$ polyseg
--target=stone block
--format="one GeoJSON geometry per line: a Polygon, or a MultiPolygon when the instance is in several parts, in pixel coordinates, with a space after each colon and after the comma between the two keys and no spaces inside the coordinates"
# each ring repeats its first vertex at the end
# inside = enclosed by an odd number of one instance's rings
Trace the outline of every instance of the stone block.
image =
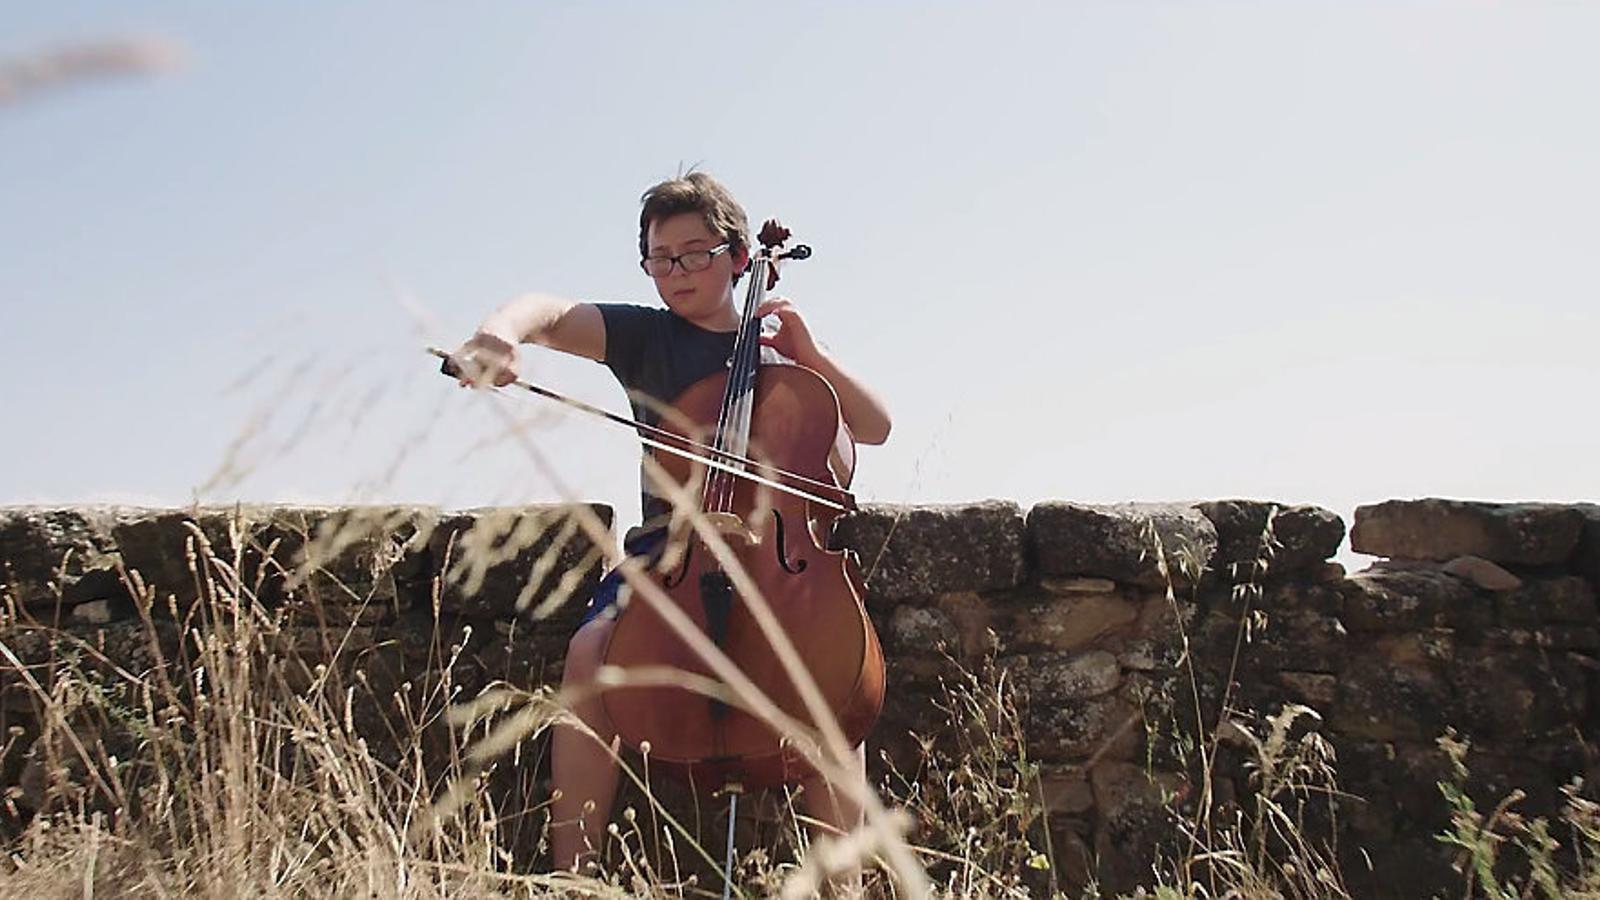
{"type": "Polygon", "coordinates": [[[1267,558],[1266,577],[1277,578],[1314,569],[1335,554],[1345,535],[1345,524],[1334,512],[1308,504],[1289,506],[1269,502],[1237,499],[1200,503],[1195,505],[1213,525],[1217,536],[1217,549],[1210,568],[1224,580],[1235,582],[1249,579],[1256,572],[1258,559],[1267,558]]]}
{"type": "Polygon", "coordinates": [[[1258,610],[1271,612],[1311,612],[1338,617],[1344,612],[1345,594],[1342,584],[1317,581],[1289,581],[1256,585],[1232,586],[1221,583],[1209,583],[1202,586],[1196,594],[1199,607],[1209,611],[1222,612],[1235,617],[1242,615],[1248,610],[1258,610]]]}
{"type": "Polygon", "coordinates": [[[1320,583],[1336,584],[1343,581],[1347,574],[1346,568],[1342,563],[1335,561],[1326,561],[1320,566],[1313,569],[1310,574],[1312,579],[1320,583]]]}
{"type": "Polygon", "coordinates": [[[287,509],[270,521],[268,533],[280,543],[279,555],[291,565],[284,589],[305,606],[331,608],[345,606],[397,606],[404,582],[427,581],[426,539],[441,517],[437,510],[426,507],[398,506],[367,506],[330,509],[287,509]]]}
{"type": "Polygon", "coordinates": [[[926,751],[938,747],[947,751],[953,745],[955,724],[950,713],[939,708],[939,704],[945,703],[938,680],[920,673],[906,673],[898,662],[891,662],[888,667],[888,687],[880,718],[869,741],[869,760],[880,752],[885,753],[902,772],[913,772],[926,761],[926,751]],[[935,746],[923,747],[923,740],[936,740],[935,746]]]}
{"type": "Polygon", "coordinates": [[[1600,623],[1600,606],[1594,586],[1586,579],[1575,576],[1533,579],[1514,590],[1496,597],[1500,623],[1512,626],[1524,626],[1563,623],[1586,625],[1600,623]]]}
{"type": "MultiPolygon", "coordinates": [[[[104,568],[114,548],[109,532],[110,526],[120,511],[114,508],[29,507],[0,507],[0,595],[10,595],[23,606],[37,609],[56,604],[63,575],[69,580],[97,568],[104,568]]],[[[67,605],[80,598],[67,598],[67,605]]]]}
{"type": "Polygon", "coordinates": [[[1218,542],[1214,525],[1197,509],[1177,504],[1130,503],[1111,505],[1094,505],[1048,500],[1035,505],[1027,515],[1027,535],[1041,576],[1097,577],[1149,587],[1163,587],[1169,578],[1174,585],[1193,584],[1210,563],[1218,542]]]}
{"type": "Polygon", "coordinates": [[[108,600],[94,600],[75,605],[72,609],[72,620],[79,623],[99,625],[108,624],[120,618],[126,617],[134,612],[132,606],[128,605],[119,609],[108,600]]]}
{"type": "Polygon", "coordinates": [[[1197,629],[1201,620],[1201,609],[1194,605],[1168,599],[1163,592],[1149,591],[1129,598],[1140,604],[1140,617],[1133,627],[1134,634],[1129,645],[1144,643],[1158,649],[1157,658],[1165,658],[1176,652],[1183,652],[1185,645],[1185,633],[1197,629]]]}
{"type": "Polygon", "coordinates": [[[593,514],[609,530],[613,513],[608,505],[545,504],[528,506],[470,510],[444,515],[426,539],[434,570],[440,574],[440,609],[473,617],[548,620],[552,628],[569,628],[575,624],[597,584],[610,548],[595,547],[579,524],[578,515],[593,514]]]}
{"type": "Polygon", "coordinates": [[[1175,773],[1151,772],[1139,765],[1122,762],[1106,762],[1095,765],[1089,773],[1095,807],[1102,821],[1113,824],[1121,824],[1142,808],[1163,807],[1166,801],[1183,783],[1183,777],[1175,773]]]}
{"type": "MultiPolygon", "coordinates": [[[[1372,742],[1335,733],[1330,737],[1338,760],[1338,782],[1341,790],[1349,793],[1350,801],[1346,809],[1347,820],[1354,834],[1363,841],[1378,842],[1392,839],[1396,831],[1398,812],[1390,782],[1401,770],[1397,763],[1402,745],[1389,742],[1372,742]]],[[[1436,787],[1433,796],[1438,797],[1436,787]]]]}
{"type": "Polygon", "coordinates": [[[993,604],[974,592],[958,592],[938,595],[933,603],[954,626],[957,633],[957,642],[951,653],[968,662],[973,662],[980,659],[994,648],[998,635],[991,630],[994,624],[993,604]]]}
{"type": "Polygon", "coordinates": [[[869,602],[876,604],[911,597],[949,592],[1004,590],[1020,584],[1025,578],[1024,521],[1020,507],[1015,502],[995,500],[978,503],[925,505],[864,504],[859,510],[839,518],[829,544],[856,552],[867,581],[869,602]]]}
{"type": "Polygon", "coordinates": [[[1139,707],[1116,695],[1104,695],[1085,700],[1063,701],[1047,696],[1029,696],[1024,720],[1030,757],[1053,762],[1096,760],[1132,760],[1138,755],[1144,736],[1143,720],[1139,707]]]}
{"type": "Polygon", "coordinates": [[[1583,519],[1583,523],[1579,540],[1571,561],[1571,570],[1590,581],[1596,588],[1600,590],[1600,504],[1585,503],[1575,505],[1583,519]]]}
{"type": "Polygon", "coordinates": [[[1146,771],[1143,767],[1129,763],[1104,762],[1095,766],[1090,773],[1097,813],[1094,841],[1099,887],[1118,897],[1149,880],[1149,861],[1156,856],[1158,847],[1172,841],[1175,833],[1174,813],[1169,804],[1186,790],[1184,777],[1175,773],[1146,771]]]}
{"type": "Polygon", "coordinates": [[[1109,579],[1082,577],[1046,577],[1039,580],[1039,587],[1049,593],[1061,596],[1074,596],[1084,594],[1101,594],[1115,592],[1117,583],[1109,579]]]}
{"type": "Polygon", "coordinates": [[[1245,650],[1246,657],[1251,657],[1257,665],[1272,669],[1304,669],[1326,673],[1339,673],[1350,654],[1350,635],[1339,618],[1310,610],[1283,610],[1266,614],[1266,623],[1254,633],[1245,650]]]}
{"type": "Polygon", "coordinates": [[[1355,552],[1402,559],[1444,561],[1468,554],[1501,564],[1535,566],[1566,563],[1575,550],[1584,525],[1584,514],[1575,506],[1543,503],[1496,503],[1431,498],[1418,500],[1393,500],[1357,508],[1351,538],[1355,552]]]}
{"type": "Polygon", "coordinates": [[[923,656],[937,655],[941,650],[953,654],[959,651],[960,636],[956,626],[947,615],[936,608],[903,605],[895,608],[890,617],[886,638],[887,649],[896,654],[923,656]]]}
{"type": "Polygon", "coordinates": [[[1070,897],[1091,896],[1090,885],[1097,891],[1104,889],[1100,883],[1099,866],[1092,845],[1092,825],[1079,819],[1051,816],[1049,824],[1056,873],[1060,882],[1060,888],[1070,897]]]}
{"type": "Polygon", "coordinates": [[[1350,576],[1342,584],[1345,602],[1344,623],[1353,631],[1411,630],[1436,627],[1464,628],[1480,630],[1492,626],[1494,618],[1494,601],[1492,596],[1434,566],[1376,566],[1350,576]]]}
{"type": "Polygon", "coordinates": [[[1141,605],[1116,592],[1058,594],[1025,589],[990,599],[995,626],[1005,635],[1008,649],[1024,653],[1045,650],[1067,651],[1081,649],[1115,637],[1129,634],[1140,615],[1141,605]]]}
{"type": "Polygon", "coordinates": [[[1126,671],[1142,673],[1153,672],[1165,665],[1169,665],[1175,660],[1175,655],[1166,653],[1148,640],[1141,639],[1132,642],[1121,650],[1118,656],[1118,663],[1126,671]]]}
{"type": "Polygon", "coordinates": [[[1526,741],[1540,736],[1558,737],[1579,732],[1588,700],[1583,670],[1560,654],[1540,653],[1536,650],[1462,648],[1447,671],[1454,693],[1454,715],[1449,722],[1475,739],[1526,741]]]}
{"type": "Polygon", "coordinates": [[[1113,693],[1123,680],[1115,655],[1100,650],[1083,653],[1042,653],[1005,657],[997,662],[1016,684],[1021,699],[1028,745],[1034,758],[1061,762],[1093,758],[1128,759],[1136,754],[1143,737],[1139,708],[1113,693]]]}
{"type": "MultiPolygon", "coordinates": [[[[1349,897],[1400,900],[1453,896],[1462,892],[1463,879],[1459,866],[1459,854],[1413,820],[1405,820],[1409,832],[1382,839],[1357,831],[1360,841],[1344,840],[1338,846],[1341,890],[1347,891],[1349,897]]],[[[1394,811],[1384,809],[1383,814],[1393,818],[1394,811]]],[[[1434,803],[1441,802],[1435,789],[1434,803]]]]}
{"type": "Polygon", "coordinates": [[[1389,666],[1418,666],[1425,667],[1435,665],[1447,667],[1455,660],[1459,643],[1454,629],[1436,628],[1370,636],[1362,643],[1362,647],[1368,648],[1389,666]]]}
{"type": "Polygon", "coordinates": [[[1045,810],[1052,815],[1079,815],[1092,809],[1094,805],[1093,790],[1083,770],[1076,766],[1049,765],[1042,767],[1039,777],[1040,800],[1045,810]]]}
{"type": "Polygon", "coordinates": [[[1339,734],[1370,741],[1391,741],[1402,740],[1429,742],[1443,732],[1452,719],[1452,688],[1430,665],[1394,665],[1377,655],[1368,655],[1351,660],[1339,682],[1336,701],[1327,713],[1329,726],[1339,734]]]}
{"type": "Polygon", "coordinates": [[[1459,556],[1444,564],[1442,571],[1466,581],[1483,590],[1494,592],[1502,592],[1513,591],[1522,586],[1522,579],[1489,560],[1474,556],[1459,556]]]}
{"type": "Polygon", "coordinates": [[[1283,671],[1278,674],[1280,682],[1293,699],[1324,714],[1330,709],[1336,700],[1338,683],[1335,675],[1316,672],[1283,671]]]}
{"type": "Polygon", "coordinates": [[[1573,651],[1589,653],[1600,651],[1600,627],[1589,625],[1551,624],[1533,627],[1491,628],[1482,633],[1483,644],[1490,646],[1525,648],[1537,648],[1556,651],[1573,651]]]}
{"type": "Polygon", "coordinates": [[[1068,703],[1098,696],[1114,691],[1120,682],[1120,668],[1114,655],[1106,651],[1093,650],[1079,653],[1051,652],[1005,657],[1000,662],[1029,693],[1030,697],[1057,703],[1068,703]]]}
{"type": "Polygon", "coordinates": [[[103,601],[115,604],[131,602],[131,597],[121,572],[113,559],[118,554],[110,554],[105,559],[107,563],[100,567],[88,569],[77,575],[65,574],[61,575],[62,603],[66,606],[74,606],[88,602],[103,601]]]}
{"type": "Polygon", "coordinates": [[[166,597],[173,596],[181,612],[202,596],[193,566],[200,566],[199,579],[216,581],[227,593],[239,593],[272,608],[288,602],[313,613],[324,608],[372,605],[393,607],[397,601],[396,578],[422,574],[409,571],[424,564],[425,536],[438,518],[437,512],[423,507],[205,506],[181,510],[150,510],[122,517],[111,530],[125,566],[157,591],[156,612],[167,611],[166,597]]]}
{"type": "Polygon", "coordinates": [[[175,601],[180,619],[201,595],[194,566],[200,566],[200,577],[204,578],[207,554],[224,561],[236,570],[239,583],[253,587],[274,568],[278,585],[287,566],[281,564],[271,567],[264,565],[262,547],[249,539],[249,512],[244,508],[198,508],[190,510],[170,509],[144,510],[117,523],[113,528],[113,537],[127,569],[156,592],[156,613],[168,612],[167,597],[175,601]],[[236,548],[235,534],[242,540],[236,548]]]}
{"type": "Polygon", "coordinates": [[[1512,808],[1523,817],[1543,817],[1548,821],[1558,821],[1565,806],[1565,799],[1560,787],[1585,774],[1586,762],[1593,758],[1593,749],[1569,733],[1549,736],[1525,745],[1502,744],[1497,746],[1481,741],[1474,742],[1465,761],[1470,772],[1466,785],[1469,794],[1477,799],[1480,809],[1490,809],[1514,791],[1521,791],[1525,797],[1512,808]]]}
{"type": "Polygon", "coordinates": [[[1243,671],[1258,672],[1292,669],[1336,673],[1343,668],[1350,651],[1350,639],[1340,619],[1308,610],[1288,610],[1258,613],[1245,620],[1216,614],[1207,617],[1196,631],[1193,647],[1198,663],[1211,671],[1221,673],[1233,666],[1237,647],[1237,664],[1243,671]]]}

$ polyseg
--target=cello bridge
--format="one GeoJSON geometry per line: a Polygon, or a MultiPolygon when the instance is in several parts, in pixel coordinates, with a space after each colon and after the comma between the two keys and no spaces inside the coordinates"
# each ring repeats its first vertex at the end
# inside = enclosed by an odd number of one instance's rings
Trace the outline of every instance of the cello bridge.
{"type": "Polygon", "coordinates": [[[737,514],[726,512],[708,512],[703,514],[711,526],[732,548],[748,548],[760,544],[760,537],[737,514]]]}

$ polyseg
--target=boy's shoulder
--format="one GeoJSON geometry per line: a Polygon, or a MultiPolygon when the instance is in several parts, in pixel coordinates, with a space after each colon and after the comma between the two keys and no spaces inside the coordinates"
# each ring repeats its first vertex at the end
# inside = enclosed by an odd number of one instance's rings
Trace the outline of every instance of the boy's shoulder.
{"type": "Polygon", "coordinates": [[[631,303],[595,303],[604,324],[608,357],[617,352],[634,353],[651,343],[662,340],[672,327],[673,313],[664,308],[631,303]]]}
{"type": "Polygon", "coordinates": [[[614,334],[626,339],[663,341],[671,343],[719,343],[732,340],[734,332],[715,332],[706,330],[666,307],[627,303],[595,303],[607,327],[608,339],[614,334]]]}
{"type": "Polygon", "coordinates": [[[631,387],[645,386],[661,377],[663,370],[676,367],[672,361],[686,354],[696,355],[697,329],[667,308],[629,303],[595,303],[604,322],[605,338],[604,364],[611,368],[625,384],[631,387]]]}
{"type": "Polygon", "coordinates": [[[664,307],[627,302],[592,302],[592,305],[608,316],[650,317],[655,318],[674,315],[670,310],[664,307]]]}
{"type": "Polygon", "coordinates": [[[620,330],[634,330],[657,331],[673,327],[678,317],[668,309],[663,307],[621,302],[606,302],[593,304],[600,313],[609,333],[620,330]]]}

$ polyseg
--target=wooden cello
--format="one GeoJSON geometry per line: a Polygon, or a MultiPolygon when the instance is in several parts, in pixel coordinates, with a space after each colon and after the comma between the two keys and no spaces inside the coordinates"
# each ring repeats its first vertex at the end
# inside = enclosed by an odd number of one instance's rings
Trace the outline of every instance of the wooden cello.
{"type": "Polygon", "coordinates": [[[790,720],[791,728],[776,727],[738,703],[686,687],[690,680],[714,677],[704,658],[669,625],[655,605],[635,597],[621,610],[604,653],[604,663],[626,671],[676,671],[691,677],[676,684],[665,678],[607,687],[600,699],[621,740],[637,751],[647,746],[652,769],[662,768],[700,788],[715,790],[734,783],[749,790],[795,782],[815,772],[801,747],[824,726],[772,640],[773,625],[786,635],[827,710],[851,747],[863,740],[881,712],[885,681],[883,653],[862,601],[865,588],[853,554],[826,549],[826,537],[839,510],[854,507],[847,489],[854,469],[854,446],[833,389],[822,376],[803,366],[760,362],[760,322],[753,314],[775,282],[780,259],[804,259],[811,251],[802,245],[783,251],[790,232],[769,220],[758,235],[762,248],[752,256],[741,322],[728,369],[693,384],[671,403],[677,414],[663,418],[664,440],[649,443],[708,448],[705,454],[654,454],[668,480],[698,494],[699,508],[675,515],[665,556],[649,576],[671,602],[790,720]],[[727,545],[720,560],[714,543],[727,545]]]}

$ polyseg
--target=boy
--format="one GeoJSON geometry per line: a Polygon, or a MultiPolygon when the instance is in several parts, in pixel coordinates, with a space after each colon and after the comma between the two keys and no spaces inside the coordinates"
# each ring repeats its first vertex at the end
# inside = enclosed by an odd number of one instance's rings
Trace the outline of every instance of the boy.
{"type": "MultiPolygon", "coordinates": [[[[529,295],[509,302],[490,315],[456,355],[485,369],[485,379],[502,386],[515,379],[518,343],[535,343],[605,363],[625,388],[667,404],[689,385],[726,367],[741,316],[732,291],[751,257],[747,216],[724,186],[708,175],[696,172],[652,186],[643,196],[640,223],[641,264],[667,309],[620,304],[580,303],[529,295]]],[[[552,737],[553,855],[557,869],[569,869],[597,850],[617,787],[619,772],[611,756],[575,728],[557,727],[552,737]]],[[[777,331],[761,339],[777,353],[822,375],[836,390],[843,418],[858,443],[882,444],[892,427],[884,405],[817,345],[802,315],[788,299],[772,296],[755,312],[777,317],[777,331]]],[[[580,688],[593,680],[614,621],[619,580],[614,574],[603,581],[568,646],[562,686],[580,688]]],[[[861,809],[817,778],[802,792],[812,818],[846,833],[860,824],[861,809]]],[[[642,499],[644,521],[630,532],[624,546],[630,555],[645,555],[660,544],[671,506],[645,486],[642,499]]],[[[572,710],[606,743],[614,736],[599,700],[591,694],[572,710]]],[[[635,417],[652,424],[660,420],[652,403],[633,402],[635,417]]],[[[857,747],[858,764],[864,769],[863,751],[857,747]]]]}

